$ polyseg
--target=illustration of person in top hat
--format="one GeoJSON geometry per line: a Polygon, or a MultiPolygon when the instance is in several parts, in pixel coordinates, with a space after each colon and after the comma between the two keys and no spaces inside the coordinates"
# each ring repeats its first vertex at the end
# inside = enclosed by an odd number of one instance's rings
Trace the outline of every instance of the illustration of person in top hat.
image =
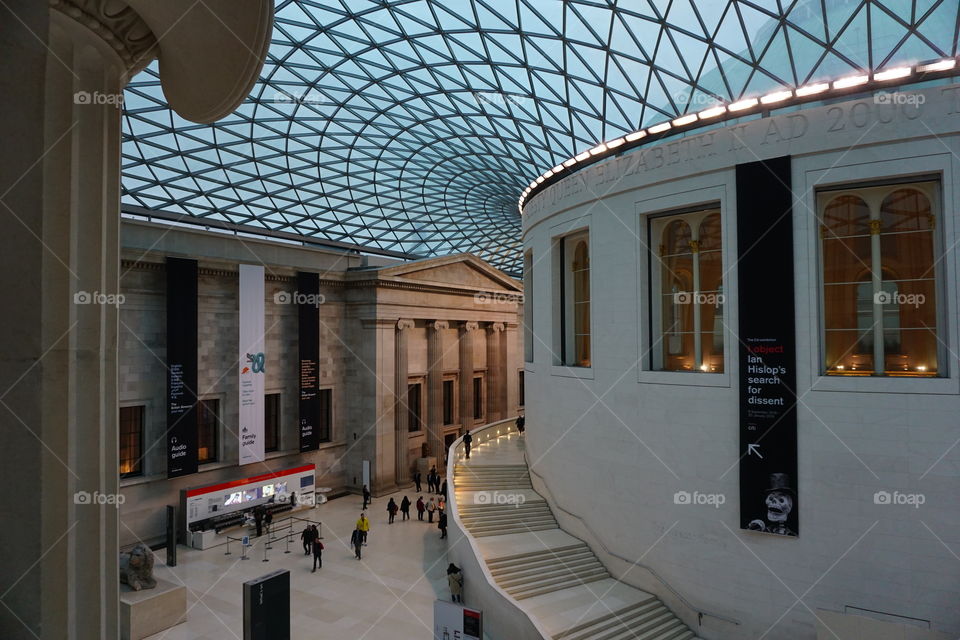
{"type": "Polygon", "coordinates": [[[790,486],[789,475],[785,473],[771,473],[770,478],[770,485],[765,491],[765,506],[767,511],[766,519],[759,518],[751,521],[748,525],[748,529],[772,534],[794,536],[798,534],[787,526],[787,521],[795,505],[796,494],[790,486]]]}

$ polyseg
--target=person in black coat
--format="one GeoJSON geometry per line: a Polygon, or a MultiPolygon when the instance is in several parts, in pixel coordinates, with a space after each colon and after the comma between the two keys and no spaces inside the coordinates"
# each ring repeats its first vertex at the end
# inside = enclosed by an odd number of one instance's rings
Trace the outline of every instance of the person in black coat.
{"type": "Polygon", "coordinates": [[[355,552],[355,556],[359,561],[361,558],[361,554],[363,542],[363,532],[356,528],[351,535],[351,544],[354,548],[355,552]]]}
{"type": "Polygon", "coordinates": [[[519,434],[523,435],[525,428],[525,416],[521,414],[516,421],[516,427],[519,434]]]}
{"type": "Polygon", "coordinates": [[[418,471],[413,475],[413,480],[415,484],[417,494],[422,492],[422,474],[418,471]]]}
{"type": "Polygon", "coordinates": [[[313,568],[312,572],[315,572],[318,567],[322,569],[322,553],[324,546],[319,539],[315,539],[312,541],[313,561],[313,568]]]}
{"type": "Polygon", "coordinates": [[[446,480],[443,480],[439,493],[443,496],[445,502],[447,499],[447,484],[446,480]]]}
{"type": "Polygon", "coordinates": [[[402,515],[402,520],[406,520],[410,519],[410,509],[411,503],[407,496],[404,496],[400,504],[400,511],[402,515]]]}
{"type": "Polygon", "coordinates": [[[440,511],[438,527],[441,531],[441,539],[447,538],[447,516],[445,511],[440,511]]]}
{"type": "Polygon", "coordinates": [[[371,494],[367,486],[368,485],[363,485],[362,494],[363,492],[363,505],[362,510],[366,510],[369,503],[371,503],[371,494]]]}
{"type": "Polygon", "coordinates": [[[393,524],[398,508],[397,504],[392,497],[391,497],[388,503],[387,508],[389,519],[387,524],[393,524]]]}
{"type": "Polygon", "coordinates": [[[256,528],[256,536],[259,537],[262,535],[262,531],[264,515],[264,510],[262,505],[258,505],[253,511],[256,528]]]}
{"type": "Polygon", "coordinates": [[[309,555],[311,551],[311,546],[314,539],[312,526],[308,524],[305,528],[301,534],[301,538],[304,550],[304,555],[309,555]]]}
{"type": "Polygon", "coordinates": [[[472,442],[473,439],[471,434],[468,430],[464,436],[463,440],[465,447],[466,460],[470,458],[472,442]]]}

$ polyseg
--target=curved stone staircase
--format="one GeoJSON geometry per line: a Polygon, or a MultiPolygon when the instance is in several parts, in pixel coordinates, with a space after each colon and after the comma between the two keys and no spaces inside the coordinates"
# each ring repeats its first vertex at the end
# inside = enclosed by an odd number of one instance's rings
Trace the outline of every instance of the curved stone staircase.
{"type": "Polygon", "coordinates": [[[467,532],[474,537],[489,571],[500,588],[508,594],[527,615],[536,618],[541,628],[549,630],[551,640],[696,640],[696,635],[655,596],[614,579],[586,543],[561,530],[548,504],[533,488],[523,454],[523,440],[516,435],[493,438],[476,447],[470,460],[462,460],[453,468],[455,497],[459,516],[467,532]]]}

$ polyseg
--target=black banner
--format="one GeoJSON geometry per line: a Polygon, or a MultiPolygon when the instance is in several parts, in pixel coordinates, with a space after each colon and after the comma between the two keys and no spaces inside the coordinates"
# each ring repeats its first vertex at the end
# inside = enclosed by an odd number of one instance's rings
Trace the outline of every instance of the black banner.
{"type": "Polygon", "coordinates": [[[243,583],[243,640],[291,640],[290,610],[290,575],[288,570],[282,569],[243,583]]]}
{"type": "Polygon", "coordinates": [[[196,410],[198,374],[198,302],[198,265],[196,260],[168,257],[166,262],[167,282],[167,336],[166,361],[168,374],[167,415],[167,470],[168,478],[197,473],[197,417],[196,410]]]}
{"type": "Polygon", "coordinates": [[[789,156],[736,166],[738,256],[740,433],[740,506],[741,528],[779,535],[798,536],[796,377],[791,165],[789,156]]]}
{"type": "Polygon", "coordinates": [[[299,319],[299,366],[300,388],[299,413],[300,452],[315,450],[319,448],[319,353],[319,273],[298,272],[297,281],[297,291],[294,301],[298,303],[299,319]]]}

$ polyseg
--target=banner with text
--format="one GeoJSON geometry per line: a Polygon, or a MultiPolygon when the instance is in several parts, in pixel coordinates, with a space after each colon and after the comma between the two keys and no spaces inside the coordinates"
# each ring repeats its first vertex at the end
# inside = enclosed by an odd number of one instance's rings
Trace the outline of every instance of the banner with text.
{"type": "Polygon", "coordinates": [[[300,385],[299,418],[300,431],[299,442],[301,452],[319,449],[318,425],[319,415],[319,307],[319,273],[298,272],[296,301],[298,305],[299,319],[299,365],[300,385]]]}
{"type": "Polygon", "coordinates": [[[739,326],[740,467],[740,513],[742,529],[787,536],[798,536],[796,376],[791,170],[791,158],[783,157],[736,166],[739,326]]]}
{"type": "Polygon", "coordinates": [[[197,453],[197,425],[198,343],[198,264],[196,260],[167,257],[166,262],[167,300],[166,321],[167,415],[167,476],[171,478],[196,473],[198,468],[197,453]]]}
{"type": "Polygon", "coordinates": [[[239,461],[241,465],[264,460],[264,384],[265,372],[264,325],[264,267],[240,264],[239,269],[239,437],[240,450],[239,461]]]}

